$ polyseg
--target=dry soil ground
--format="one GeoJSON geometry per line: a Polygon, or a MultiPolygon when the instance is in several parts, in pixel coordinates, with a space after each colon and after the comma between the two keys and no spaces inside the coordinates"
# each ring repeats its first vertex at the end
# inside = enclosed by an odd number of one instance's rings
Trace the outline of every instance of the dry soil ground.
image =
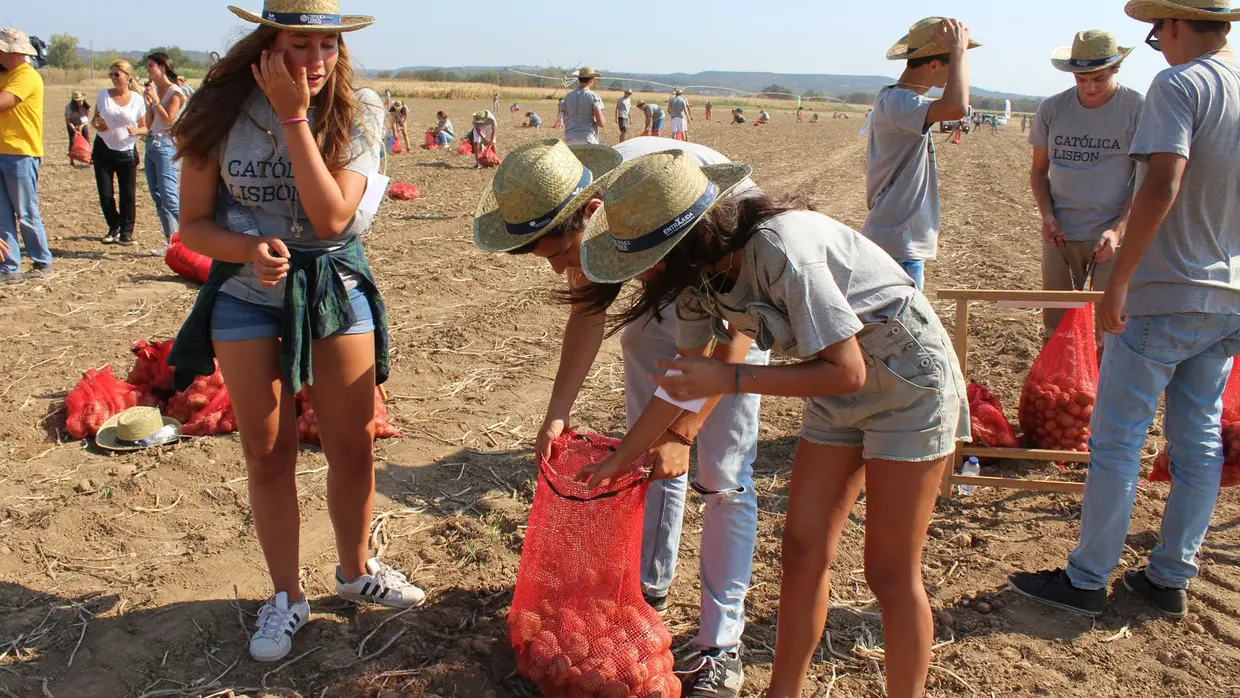
{"type": "MultiPolygon", "coordinates": [[[[59,404],[84,369],[111,363],[126,372],[134,339],[171,337],[194,300],[195,289],[172,276],[160,260],[97,243],[104,230],[89,169],[68,166],[58,110],[67,93],[59,87],[48,94],[48,140],[39,194],[59,274],[53,281],[0,290],[0,364],[8,366],[0,393],[0,693],[10,696],[90,697],[271,695],[328,696],[532,696],[535,689],[517,676],[503,635],[533,484],[529,446],[549,394],[565,313],[548,300],[557,280],[540,260],[479,254],[471,242],[471,213],[489,175],[452,151],[418,151],[392,160],[394,177],[420,186],[423,199],[388,203],[365,243],[390,309],[395,362],[388,407],[405,438],[378,443],[379,538],[388,558],[429,591],[427,606],[395,619],[388,611],[356,608],[332,596],[333,547],[324,498],[324,456],[305,448],[300,462],[304,579],[315,613],[286,665],[259,665],[246,655],[246,629],[269,586],[251,524],[238,439],[198,439],[153,452],[114,457],[65,437],[59,404]]],[[[1240,497],[1232,490],[1221,497],[1184,623],[1162,621],[1121,589],[1097,623],[1047,611],[1001,591],[1009,571],[1061,565],[1077,536],[1080,500],[1075,496],[983,491],[939,508],[923,565],[939,627],[929,695],[1016,696],[1237,695],[1240,691],[1240,497]]],[[[1039,281],[1038,230],[1025,174],[1029,148],[1011,125],[997,136],[976,133],[957,146],[938,134],[945,231],[940,259],[929,266],[929,287],[1035,288],[1039,281]]],[[[799,125],[781,113],[770,127],[699,124],[694,138],[753,165],[764,188],[805,193],[822,210],[856,227],[864,221],[863,140],[858,118],[799,125]]],[[[757,469],[762,514],[745,649],[748,695],[758,695],[768,675],[775,630],[782,514],[800,405],[787,399],[766,401],[757,469]]],[[[813,668],[814,695],[882,696],[881,631],[861,574],[864,502],[845,535],[835,572],[838,603],[829,623],[834,655],[824,648],[813,668]]],[[[990,308],[975,313],[969,374],[992,385],[1013,412],[1023,376],[1040,345],[1036,314],[990,308]]],[[[600,357],[575,415],[578,425],[609,432],[624,426],[618,345],[611,342],[600,357]]],[[[692,636],[696,620],[699,509],[691,506],[669,622],[682,643],[692,636]]],[[[1153,547],[1167,486],[1142,487],[1123,563],[1137,563],[1153,547]]],[[[411,102],[415,134],[443,108],[462,126],[481,102],[411,102]]],[[[139,189],[139,241],[153,247],[160,233],[144,185],[139,189]]],[[[504,113],[500,152],[554,131],[523,131],[504,113]]],[[[1051,466],[1011,464],[1009,474],[1078,478],[1051,466]]],[[[950,326],[950,305],[935,302],[950,326]]]]}

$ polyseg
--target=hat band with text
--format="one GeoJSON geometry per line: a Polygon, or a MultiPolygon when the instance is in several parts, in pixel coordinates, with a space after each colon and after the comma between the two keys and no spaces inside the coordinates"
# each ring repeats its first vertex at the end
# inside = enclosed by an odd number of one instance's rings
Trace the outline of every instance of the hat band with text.
{"type": "Polygon", "coordinates": [[[339,26],[341,22],[341,15],[337,14],[309,13],[283,12],[263,12],[263,19],[283,25],[302,26],[339,26]]]}
{"type": "Polygon", "coordinates": [[[537,219],[522,223],[505,223],[505,227],[508,233],[515,236],[523,236],[535,234],[543,229],[553,220],[592,182],[593,176],[588,168],[583,167],[583,173],[577,185],[561,203],[545,215],[537,219]]]}
{"type": "Polygon", "coordinates": [[[1079,59],[1073,58],[1068,60],[1068,64],[1077,67],[1093,67],[1102,66],[1119,59],[1121,55],[1117,53],[1109,57],[1097,59],[1079,59]]]}
{"type": "Polygon", "coordinates": [[[670,221],[651,232],[631,240],[612,237],[617,251],[624,253],[634,253],[649,250],[663,243],[681,230],[694,224],[716,199],[719,191],[713,182],[708,182],[708,186],[699,199],[690,206],[687,210],[670,221]]]}

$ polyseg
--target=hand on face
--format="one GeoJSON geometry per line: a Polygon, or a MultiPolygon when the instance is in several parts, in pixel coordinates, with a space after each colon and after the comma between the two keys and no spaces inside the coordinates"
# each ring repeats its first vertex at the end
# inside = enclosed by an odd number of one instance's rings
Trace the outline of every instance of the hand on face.
{"type": "Polygon", "coordinates": [[[303,65],[290,73],[285,61],[285,51],[269,50],[263,52],[259,63],[251,66],[256,82],[267,97],[273,109],[281,120],[304,118],[309,108],[310,94],[306,69],[303,65]]]}

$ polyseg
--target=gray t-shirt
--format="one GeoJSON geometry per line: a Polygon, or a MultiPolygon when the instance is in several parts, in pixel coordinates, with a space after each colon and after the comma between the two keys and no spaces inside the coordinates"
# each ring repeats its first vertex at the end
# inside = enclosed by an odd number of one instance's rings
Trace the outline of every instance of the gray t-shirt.
{"type": "MultiPolygon", "coordinates": [[[[261,91],[256,88],[242,109],[254,119],[240,115],[220,149],[219,161],[224,188],[235,202],[228,210],[228,227],[235,232],[282,238],[291,250],[333,249],[371,229],[374,214],[359,210],[341,235],[325,240],[318,239],[304,210],[297,201],[297,190],[280,120],[261,91]],[[295,216],[302,228],[299,236],[292,231],[295,216]]],[[[381,99],[375,90],[363,89],[357,92],[358,106],[357,119],[350,132],[349,157],[344,169],[366,176],[380,172],[384,113],[381,99]]],[[[259,282],[251,262],[247,264],[220,289],[223,293],[248,302],[272,306],[283,306],[283,282],[274,287],[265,287],[259,282]]],[[[356,286],[356,279],[344,279],[348,286],[356,286]]]]}
{"type": "Polygon", "coordinates": [[[933,101],[905,88],[892,86],[883,89],[877,97],[872,114],[867,148],[866,179],[868,215],[861,233],[884,249],[896,260],[931,260],[936,257],[940,220],[938,177],[934,142],[926,118],[933,101]]]}
{"type": "Polygon", "coordinates": [[[668,112],[672,118],[684,117],[688,105],[687,101],[682,97],[672,97],[668,103],[668,112]]]}
{"type": "Polygon", "coordinates": [[[745,246],[738,278],[727,294],[688,290],[677,300],[679,322],[677,345],[685,349],[705,346],[711,338],[726,340],[723,320],[732,325],[764,348],[792,358],[809,359],[826,348],[856,335],[865,325],[882,324],[898,316],[917,291],[909,277],[889,255],[854,230],[822,214],[809,211],[791,211],[766,220],[745,246]]]}
{"type": "Polygon", "coordinates": [[[650,103],[647,103],[644,109],[647,116],[654,120],[656,120],[664,116],[663,108],[658,105],[650,103]]]}
{"type": "Polygon", "coordinates": [[[1191,312],[1240,314],[1240,206],[1240,165],[1237,161],[1240,127],[1240,68],[1233,55],[1206,57],[1162,71],[1151,84],[1130,154],[1139,161],[1138,180],[1144,179],[1150,154],[1173,153],[1188,158],[1178,195],[1159,231],[1143,257],[1130,282],[1126,311],[1133,316],[1191,312]]]}
{"type": "Polygon", "coordinates": [[[1047,149],[1050,160],[1049,180],[1055,215],[1067,240],[1077,242],[1096,242],[1105,231],[1113,228],[1132,194],[1136,165],[1128,155],[1137,126],[1144,99],[1141,94],[1121,85],[1110,100],[1100,108],[1088,109],[1080,104],[1076,87],[1044,100],[1039,107],[1028,140],[1034,147],[1047,149]]]}
{"type": "Polygon", "coordinates": [[[600,96],[587,88],[579,88],[566,95],[564,104],[565,116],[565,129],[564,140],[570,142],[598,142],[598,127],[594,119],[594,110],[601,110],[605,107],[600,96]]]}
{"type": "Polygon", "coordinates": [[[623,97],[617,102],[618,107],[617,116],[621,119],[630,119],[630,114],[631,98],[627,97],[623,97]]]}

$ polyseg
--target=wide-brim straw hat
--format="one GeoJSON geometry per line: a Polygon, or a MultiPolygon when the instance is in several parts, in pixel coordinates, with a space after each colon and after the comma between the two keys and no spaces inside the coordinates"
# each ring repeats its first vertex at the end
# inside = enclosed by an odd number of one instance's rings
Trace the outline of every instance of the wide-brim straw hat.
{"type": "Polygon", "coordinates": [[[547,139],[524,144],[506,155],[490,184],[484,189],[475,213],[474,237],[477,247],[488,252],[508,252],[538,240],[573,215],[598,192],[623,159],[619,152],[609,146],[594,144],[567,145],[560,139],[547,139]]]}
{"type": "Polygon", "coordinates": [[[1126,14],[1135,19],[1146,22],[1155,22],[1164,19],[1231,22],[1240,21],[1240,7],[1232,7],[1232,0],[1130,0],[1125,7],[1126,14]]]}
{"type": "Polygon", "coordinates": [[[359,15],[341,15],[338,0],[265,0],[262,12],[257,14],[229,5],[228,9],[239,17],[247,21],[276,28],[300,32],[320,32],[325,33],[350,32],[362,29],[374,23],[374,17],[359,15]]]}
{"type": "Polygon", "coordinates": [[[739,163],[699,166],[692,156],[680,149],[644,155],[618,167],[604,188],[603,205],[591,218],[583,235],[581,258],[582,269],[587,278],[596,283],[622,283],[654,267],[706,214],[752,174],[752,167],[739,163]]]}
{"type": "Polygon", "coordinates": [[[1051,57],[1052,64],[1058,70],[1071,73],[1091,73],[1119,65],[1130,54],[1133,49],[1118,46],[1114,33],[1098,30],[1088,30],[1076,33],[1072,46],[1060,47],[1054,50],[1051,57]]]}
{"type": "MultiPolygon", "coordinates": [[[[944,55],[949,53],[950,49],[938,42],[935,35],[946,18],[940,17],[930,17],[921,20],[914,24],[906,35],[894,44],[887,54],[887,60],[904,60],[944,55]]],[[[968,49],[974,49],[982,45],[970,39],[968,49]]]]}
{"type": "Polygon", "coordinates": [[[182,426],[179,421],[162,415],[156,407],[133,407],[109,418],[100,428],[96,437],[96,444],[102,448],[114,451],[135,451],[175,442],[181,438],[182,426]]]}
{"type": "Polygon", "coordinates": [[[582,66],[576,72],[576,76],[578,79],[603,77],[602,74],[597,72],[593,67],[587,66],[582,66]]]}
{"type": "Polygon", "coordinates": [[[480,125],[488,123],[489,117],[486,110],[481,110],[472,114],[472,122],[476,125],[480,125]]]}
{"type": "Polygon", "coordinates": [[[85,99],[85,93],[80,91],[74,91],[71,96],[71,101],[81,101],[85,99]]]}
{"type": "Polygon", "coordinates": [[[31,43],[27,34],[13,27],[6,27],[0,31],[0,52],[13,53],[31,56],[36,56],[37,52],[31,43]]]}

